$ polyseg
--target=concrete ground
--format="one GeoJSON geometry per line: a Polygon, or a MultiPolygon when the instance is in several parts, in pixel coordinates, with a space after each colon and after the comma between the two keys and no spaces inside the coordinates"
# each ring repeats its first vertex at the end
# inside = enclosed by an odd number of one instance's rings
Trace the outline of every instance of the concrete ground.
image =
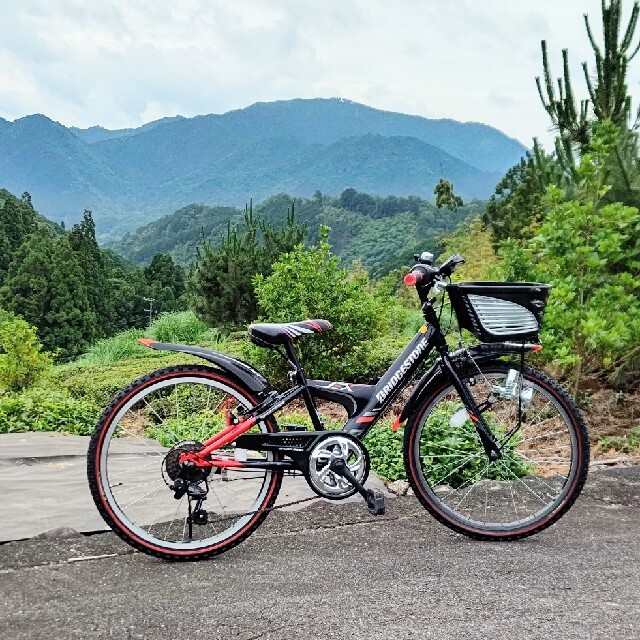
{"type": "MultiPolygon", "coordinates": [[[[95,506],[88,487],[86,471],[86,457],[89,438],[51,433],[24,433],[20,434],[0,434],[0,542],[28,538],[55,528],[68,527],[83,533],[104,530],[106,526],[95,506]]],[[[282,504],[314,496],[303,478],[285,478],[277,503],[282,504]]],[[[370,488],[377,488],[387,492],[381,481],[372,474],[366,484],[370,488]]],[[[138,447],[144,451],[144,441],[128,439],[127,450],[138,447]]],[[[349,501],[362,501],[357,495],[349,501]]],[[[300,507],[285,507],[292,510],[300,507]]]]}
{"type": "Polygon", "coordinates": [[[218,558],[197,563],[167,563],[133,551],[111,533],[61,540],[31,540],[0,545],[0,638],[22,639],[57,638],[192,638],[254,640],[258,638],[283,640],[452,638],[508,640],[567,639],[631,639],[640,637],[640,468],[593,472],[584,495],[560,522],[537,536],[515,543],[479,543],[453,533],[430,518],[413,497],[389,500],[387,516],[374,520],[361,504],[337,505],[322,504],[293,513],[274,512],[249,540],[218,558]]]}
{"type": "MultiPolygon", "coordinates": [[[[361,503],[343,504],[312,503],[298,512],[274,512],[251,538],[223,556],[197,563],[167,563],[134,551],[110,532],[61,540],[38,539],[0,544],[0,639],[79,638],[154,638],[205,637],[209,639],[332,639],[491,638],[496,640],[577,639],[640,639],[640,467],[592,471],[583,496],[561,521],[537,536],[515,543],[479,543],[458,535],[433,520],[412,497],[389,499],[387,516],[373,519],[361,503]]],[[[7,506],[16,491],[3,480],[0,521],[17,517],[7,506]]],[[[0,464],[0,478],[8,467],[0,464]]]]}

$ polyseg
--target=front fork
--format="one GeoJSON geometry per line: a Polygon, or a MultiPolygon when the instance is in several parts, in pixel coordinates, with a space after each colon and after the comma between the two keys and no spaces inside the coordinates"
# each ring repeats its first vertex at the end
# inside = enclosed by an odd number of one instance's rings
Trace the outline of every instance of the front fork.
{"type": "Polygon", "coordinates": [[[495,462],[503,457],[500,444],[495,437],[483,416],[481,408],[478,406],[468,388],[459,376],[450,358],[445,350],[441,350],[441,361],[462,401],[467,412],[474,425],[488,458],[491,462],[495,462]]]}

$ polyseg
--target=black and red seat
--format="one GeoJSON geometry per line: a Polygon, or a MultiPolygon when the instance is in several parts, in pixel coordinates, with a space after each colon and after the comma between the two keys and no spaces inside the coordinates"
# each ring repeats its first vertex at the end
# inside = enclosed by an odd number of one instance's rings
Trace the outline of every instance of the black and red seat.
{"type": "Polygon", "coordinates": [[[316,333],[320,333],[330,330],[332,327],[331,323],[326,320],[320,319],[315,319],[286,323],[257,323],[249,325],[248,330],[250,338],[254,343],[263,346],[273,347],[286,344],[301,336],[316,333]]]}

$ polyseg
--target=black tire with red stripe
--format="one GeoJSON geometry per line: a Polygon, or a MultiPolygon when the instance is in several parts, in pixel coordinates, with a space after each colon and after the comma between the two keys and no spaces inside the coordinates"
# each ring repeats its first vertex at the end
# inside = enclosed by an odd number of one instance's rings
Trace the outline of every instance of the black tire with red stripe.
{"type": "MultiPolygon", "coordinates": [[[[438,521],[457,532],[478,540],[516,540],[536,534],[559,520],[571,507],[579,495],[586,481],[589,463],[589,443],[587,430],[583,417],[573,401],[559,384],[541,371],[528,367],[523,368],[524,379],[538,386],[552,399],[567,417],[565,423],[575,445],[570,473],[556,504],[551,504],[547,513],[541,513],[539,518],[528,523],[509,527],[491,527],[473,526],[442,501],[426,480],[420,461],[420,444],[418,440],[421,432],[421,423],[426,421],[441,399],[453,389],[451,384],[443,375],[436,380],[433,391],[427,395],[423,403],[414,409],[405,426],[404,439],[404,461],[410,485],[421,503],[438,521]]],[[[506,374],[509,369],[519,369],[521,364],[498,361],[478,365],[483,374],[506,374]]],[[[460,376],[465,380],[472,376],[482,377],[474,366],[460,376]]]]}
{"type": "MultiPolygon", "coordinates": [[[[239,544],[251,535],[268,515],[268,509],[274,505],[280,488],[282,477],[280,473],[271,473],[262,501],[256,508],[256,512],[242,528],[225,539],[208,546],[195,549],[179,549],[163,546],[161,541],[152,542],[143,539],[134,532],[129,522],[117,516],[105,493],[100,466],[105,439],[115,417],[123,406],[157,382],[167,380],[178,382],[185,377],[212,380],[233,389],[249,403],[254,406],[258,403],[250,391],[243,387],[240,382],[227,376],[219,370],[204,366],[192,365],[177,365],[154,371],[134,381],[118,393],[103,413],[98,422],[89,444],[87,462],[88,481],[95,504],[105,521],[119,537],[138,550],[168,560],[197,560],[217,555],[226,551],[239,544]]],[[[263,422],[267,432],[277,431],[277,425],[272,419],[263,422]]]]}

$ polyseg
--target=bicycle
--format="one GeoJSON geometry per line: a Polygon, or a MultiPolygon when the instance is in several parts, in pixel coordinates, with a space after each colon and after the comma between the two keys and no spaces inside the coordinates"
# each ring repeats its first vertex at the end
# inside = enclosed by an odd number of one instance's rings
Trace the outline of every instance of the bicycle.
{"type": "Polygon", "coordinates": [[[588,471],[589,445],[585,423],[575,404],[555,380],[524,363],[525,355],[542,349],[536,341],[550,286],[536,283],[450,283],[452,273],[464,260],[457,253],[438,268],[433,265],[433,256],[425,251],[404,281],[417,289],[426,322],[375,386],[307,379],[293,346],[294,339],[332,329],[327,320],[309,320],[279,324],[257,323],[249,326],[249,338],[259,346],[276,350],[288,361],[291,386],[279,393],[262,374],[245,362],[205,348],[139,339],[146,347],[198,356],[210,365],[174,365],[140,377],[118,393],[104,412],[91,439],[88,454],[88,479],[96,506],[114,532],[138,550],[167,559],[194,560],[225,552],[251,535],[274,507],[283,475],[303,475],[315,495],[336,501],[360,493],[374,515],[384,514],[384,495],[364,488],[371,464],[363,438],[415,377],[432,351],[436,362],[421,376],[391,428],[404,427],[404,463],[411,488],[426,510],[452,530],[480,540],[513,540],[530,536],[550,526],[569,510],[583,488],[588,471]],[[441,328],[438,295],[446,291],[460,327],[470,330],[482,343],[450,352],[441,328]],[[273,415],[298,397],[303,399],[314,429],[298,425],[279,425],[273,415]],[[316,399],[338,403],[346,409],[348,419],[340,431],[326,430],[316,407],[316,399]]]}

